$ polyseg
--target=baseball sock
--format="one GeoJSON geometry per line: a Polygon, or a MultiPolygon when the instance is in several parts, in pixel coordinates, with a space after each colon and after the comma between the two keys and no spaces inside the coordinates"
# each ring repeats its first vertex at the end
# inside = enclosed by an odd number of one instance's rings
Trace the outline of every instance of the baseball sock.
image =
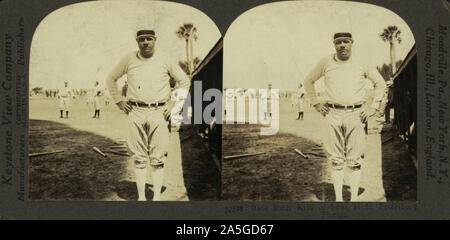
{"type": "Polygon", "coordinates": [[[98,119],[100,116],[100,109],[96,110],[98,111],[97,113],[98,119]]]}
{"type": "Polygon", "coordinates": [[[68,118],[69,111],[66,111],[66,118],[68,118]]]}
{"type": "Polygon", "coordinates": [[[344,172],[341,168],[341,170],[333,170],[332,172],[332,176],[335,194],[336,200],[336,202],[342,202],[343,200],[343,196],[342,198],[343,192],[342,194],[344,176],[344,172]]]}
{"type": "Polygon", "coordinates": [[[145,191],[146,179],[147,173],[147,169],[145,168],[141,169],[139,168],[135,168],[136,182],[138,194],[138,201],[146,201],[145,191]]]}
{"type": "Polygon", "coordinates": [[[153,189],[153,193],[154,193],[153,197],[153,201],[157,201],[161,200],[161,191],[162,187],[163,179],[164,168],[159,166],[154,167],[153,165],[152,167],[152,173],[153,189]]]}
{"type": "Polygon", "coordinates": [[[352,170],[350,174],[349,173],[349,178],[351,194],[351,200],[349,201],[356,201],[358,200],[358,196],[359,186],[360,182],[361,170],[357,169],[359,170],[352,170]]]}
{"type": "Polygon", "coordinates": [[[63,118],[63,110],[60,110],[60,118],[63,118]]]}
{"type": "Polygon", "coordinates": [[[301,118],[303,121],[303,112],[301,112],[301,118]]]}

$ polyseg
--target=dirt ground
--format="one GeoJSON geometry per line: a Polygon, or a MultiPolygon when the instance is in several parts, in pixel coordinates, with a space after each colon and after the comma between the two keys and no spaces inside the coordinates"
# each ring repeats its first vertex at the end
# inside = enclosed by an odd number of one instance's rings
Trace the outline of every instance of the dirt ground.
{"type": "MultiPolygon", "coordinates": [[[[92,200],[115,201],[132,201],[137,199],[137,195],[134,177],[133,165],[128,156],[119,155],[108,153],[106,158],[91,150],[95,146],[105,152],[113,146],[124,144],[126,127],[125,114],[120,112],[113,104],[102,106],[100,119],[92,118],[94,111],[93,105],[87,105],[84,98],[72,100],[68,119],[59,119],[58,99],[39,96],[34,96],[30,99],[29,152],[33,153],[63,150],[65,152],[42,156],[31,157],[29,161],[29,200],[92,200]]],[[[162,197],[166,201],[216,200],[220,185],[220,175],[201,139],[191,127],[184,126],[180,131],[171,134],[171,147],[169,151],[169,157],[166,163],[162,197]],[[185,140],[180,145],[180,138],[185,140]]],[[[153,194],[150,176],[148,176],[147,196],[150,200],[153,194]]]]}
{"type": "MultiPolygon", "coordinates": [[[[310,155],[310,159],[305,159],[295,152],[294,147],[306,153],[321,146],[322,117],[311,109],[305,109],[305,120],[298,120],[289,100],[282,100],[280,106],[280,129],[278,135],[268,136],[260,136],[260,125],[223,125],[223,156],[243,153],[266,152],[262,155],[223,161],[221,178],[212,159],[195,129],[185,125],[179,132],[171,135],[173,146],[170,150],[165,172],[163,196],[168,201],[222,200],[227,201],[334,201],[334,196],[330,173],[330,165],[325,158],[310,155]],[[221,189],[222,195],[218,198],[221,189]]],[[[114,105],[102,106],[101,119],[93,119],[94,106],[85,104],[84,99],[73,99],[69,119],[59,119],[58,100],[34,96],[30,101],[29,153],[63,150],[65,152],[30,158],[29,165],[29,200],[81,200],[132,201],[137,199],[133,165],[126,156],[111,154],[104,158],[92,150],[93,145],[105,151],[111,146],[124,143],[125,114],[121,113],[114,105]]],[[[383,134],[368,134],[367,158],[363,168],[360,192],[360,201],[417,201],[417,173],[406,147],[392,126],[386,126],[383,134]],[[392,137],[385,145],[380,143],[392,137]]],[[[148,177],[147,196],[150,200],[152,196],[151,177],[148,177]]],[[[344,200],[348,200],[350,196],[348,186],[344,186],[344,200]]]]}
{"type": "MultiPolygon", "coordinates": [[[[330,174],[331,166],[325,157],[310,155],[307,160],[294,151],[295,147],[304,153],[320,152],[324,155],[324,150],[318,150],[322,146],[321,137],[323,119],[317,112],[310,108],[306,108],[304,120],[296,120],[297,116],[289,100],[283,98],[280,103],[280,129],[278,134],[270,136],[260,136],[261,125],[223,125],[223,156],[236,154],[266,152],[262,155],[228,160],[224,160],[222,170],[222,200],[235,201],[334,201],[334,192],[330,174]]],[[[359,201],[417,201],[417,171],[404,143],[396,134],[395,129],[391,126],[385,126],[384,132],[380,135],[371,130],[367,137],[366,158],[362,170],[362,174],[359,201]],[[384,144],[382,142],[392,137],[392,139],[384,144]]],[[[351,198],[346,178],[344,185],[344,200],[348,201],[351,198]]],[[[373,118],[369,123],[369,130],[373,125],[373,118]]]]}

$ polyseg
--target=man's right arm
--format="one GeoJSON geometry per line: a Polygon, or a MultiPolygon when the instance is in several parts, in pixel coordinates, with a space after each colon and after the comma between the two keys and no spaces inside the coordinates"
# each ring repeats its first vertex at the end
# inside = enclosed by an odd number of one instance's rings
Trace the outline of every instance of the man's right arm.
{"type": "Polygon", "coordinates": [[[314,83],[318,80],[323,76],[323,71],[327,58],[322,58],[316,65],[307,76],[304,81],[304,82],[306,93],[307,98],[310,99],[311,104],[315,107],[317,111],[318,111],[324,115],[328,112],[328,108],[326,106],[319,102],[317,98],[314,83]]]}
{"type": "Polygon", "coordinates": [[[307,76],[304,81],[305,88],[307,97],[311,100],[311,105],[315,105],[319,102],[317,98],[314,83],[322,77],[325,59],[321,59],[315,66],[307,76]]]}
{"type": "Polygon", "coordinates": [[[119,90],[116,83],[125,73],[126,75],[126,68],[128,61],[128,56],[127,56],[123,58],[119,61],[119,62],[112,70],[106,79],[106,85],[109,91],[109,92],[115,103],[117,103],[123,100],[122,98],[119,90]]]}
{"type": "Polygon", "coordinates": [[[106,79],[106,85],[111,96],[114,101],[118,106],[118,107],[126,113],[127,113],[131,110],[131,106],[124,101],[118,88],[116,82],[127,72],[126,69],[128,62],[129,58],[128,54],[126,57],[122,58],[118,64],[114,67],[106,79]]]}

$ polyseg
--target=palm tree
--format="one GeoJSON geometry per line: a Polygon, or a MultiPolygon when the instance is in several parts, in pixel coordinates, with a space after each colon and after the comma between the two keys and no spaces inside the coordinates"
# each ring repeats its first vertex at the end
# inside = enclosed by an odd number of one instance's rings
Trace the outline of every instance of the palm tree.
{"type": "Polygon", "coordinates": [[[186,43],[186,60],[188,64],[189,75],[190,74],[192,74],[194,66],[193,47],[193,41],[196,41],[198,37],[197,32],[197,28],[191,23],[184,23],[183,25],[179,27],[178,31],[175,32],[175,33],[179,39],[184,39],[186,43]]]}
{"type": "Polygon", "coordinates": [[[400,36],[401,32],[398,28],[397,26],[393,25],[394,26],[389,26],[383,30],[383,31],[380,35],[381,39],[385,42],[388,42],[390,45],[390,55],[392,67],[392,75],[394,75],[397,69],[396,70],[395,57],[395,44],[396,42],[401,43],[401,39],[400,36]]]}
{"type": "Polygon", "coordinates": [[[190,64],[191,73],[194,72],[196,66],[194,55],[193,43],[195,40],[196,42],[198,38],[197,31],[196,27],[193,27],[191,33],[191,40],[189,41],[190,45],[190,51],[191,61],[189,62],[190,64]]]}

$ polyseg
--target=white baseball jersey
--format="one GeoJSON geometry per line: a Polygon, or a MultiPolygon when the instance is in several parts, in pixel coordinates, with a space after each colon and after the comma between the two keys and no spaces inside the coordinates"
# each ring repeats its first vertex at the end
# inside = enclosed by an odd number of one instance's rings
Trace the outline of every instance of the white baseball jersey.
{"type": "Polygon", "coordinates": [[[58,96],[62,98],[68,98],[73,96],[73,93],[71,88],[69,87],[64,87],[60,89],[59,88],[58,96]]]}
{"type": "Polygon", "coordinates": [[[96,86],[94,86],[93,93],[94,91],[94,96],[100,96],[102,91],[102,88],[101,90],[100,85],[96,86]]]}
{"type": "Polygon", "coordinates": [[[108,77],[106,83],[111,95],[115,102],[121,101],[121,94],[117,87],[116,82],[119,78],[126,74],[127,74],[127,84],[128,82],[127,98],[133,100],[148,103],[152,103],[164,101],[169,101],[171,92],[169,81],[171,76],[178,84],[180,89],[184,89],[183,93],[186,97],[190,84],[190,80],[180,67],[176,62],[167,60],[164,56],[156,54],[147,59],[141,56],[137,50],[125,56],[118,64],[117,64],[108,77]]]}
{"type": "MultiPolygon", "coordinates": [[[[175,99],[183,99],[178,102],[184,101],[187,95],[190,84],[190,80],[177,63],[172,63],[162,56],[157,54],[147,59],[142,57],[137,50],[125,56],[111,72],[106,81],[107,86],[112,97],[116,103],[122,100],[121,93],[118,89],[116,83],[118,79],[127,73],[127,81],[128,85],[127,94],[128,99],[149,104],[171,100],[171,90],[169,81],[171,76],[177,83],[178,88],[173,97],[175,99]]],[[[154,108],[133,106],[127,117],[128,124],[127,139],[127,143],[132,155],[136,168],[145,168],[148,161],[153,165],[160,165],[164,163],[167,158],[169,145],[169,135],[168,122],[164,116],[164,111],[167,110],[167,105],[154,108]]]]}
{"type": "Polygon", "coordinates": [[[369,79],[374,85],[375,92],[372,107],[378,108],[385,92],[385,81],[375,67],[370,66],[360,59],[353,57],[346,61],[339,60],[335,53],[333,54],[321,59],[306,78],[304,83],[308,97],[311,99],[311,103],[314,105],[318,102],[313,83],[323,77],[324,77],[325,101],[331,103],[345,105],[350,105],[362,103],[365,101],[365,94],[366,80],[369,79]]]}

